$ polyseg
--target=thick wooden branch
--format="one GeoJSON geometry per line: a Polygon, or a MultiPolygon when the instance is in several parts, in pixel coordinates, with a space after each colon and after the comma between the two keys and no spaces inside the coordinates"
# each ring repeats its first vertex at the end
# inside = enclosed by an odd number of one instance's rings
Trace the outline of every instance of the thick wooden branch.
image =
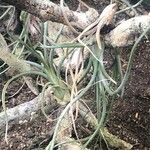
{"type": "MultiPolygon", "coordinates": [[[[38,99],[39,99],[40,94],[39,96],[28,102],[26,102],[15,107],[11,108],[6,111],[7,113],[7,118],[9,122],[13,121],[13,123],[19,122],[17,121],[22,121],[22,123],[25,119],[28,120],[33,116],[31,115],[35,113],[40,109],[41,105],[38,99]]],[[[60,127],[59,126],[59,131],[56,139],[57,143],[64,143],[59,146],[59,150],[64,150],[62,149],[68,150],[72,149],[77,150],[81,150],[82,148],[81,144],[80,144],[72,138],[70,138],[70,136],[72,129],[72,124],[70,119],[70,115],[68,114],[66,114],[62,121],[62,123],[60,127]]],[[[3,131],[3,128],[1,127],[4,127],[6,122],[5,117],[5,112],[1,112],[0,115],[0,126],[3,131]]]]}
{"type": "MultiPolygon", "coordinates": [[[[48,0],[3,0],[1,1],[6,2],[22,10],[27,11],[27,12],[32,14],[38,17],[43,21],[46,21],[51,20],[52,22],[56,22],[60,23],[67,24],[63,16],[61,7],[58,5],[48,0]]],[[[75,28],[75,26],[79,28],[84,29],[85,26],[89,25],[89,23],[93,22],[98,15],[98,12],[94,9],[91,8],[90,10],[85,13],[80,13],[75,11],[71,11],[68,7],[64,7],[64,9],[63,10],[67,18],[71,25],[72,24],[75,28]]]]}
{"type": "MultiPolygon", "coordinates": [[[[11,108],[6,111],[7,112],[7,116],[8,122],[13,121],[13,122],[17,122],[22,120],[23,122],[25,119],[29,119],[31,115],[33,112],[37,112],[38,109],[40,109],[38,101],[38,97],[30,101],[19,105],[15,107],[11,108]]],[[[1,112],[0,115],[0,127],[3,127],[6,123],[5,116],[5,112],[1,112]]]]}
{"type": "MultiPolygon", "coordinates": [[[[117,27],[104,37],[104,41],[114,47],[122,47],[127,46],[133,43],[136,39],[139,34],[143,32],[143,30],[150,26],[150,13],[149,15],[145,15],[132,18],[123,22],[119,25],[117,27]]],[[[47,21],[50,20],[53,22],[61,23],[67,25],[67,24],[63,16],[62,10],[60,6],[48,0],[1,0],[13,5],[22,10],[24,10],[38,17],[43,21],[47,21]]],[[[94,9],[91,8],[87,11],[85,13],[81,12],[71,11],[68,7],[64,7],[64,9],[63,10],[71,25],[76,28],[84,29],[93,22],[95,21],[98,16],[98,12],[94,9]]]]}
{"type": "Polygon", "coordinates": [[[145,15],[132,18],[123,22],[119,25],[113,30],[108,34],[105,37],[105,41],[114,47],[123,47],[133,44],[139,36],[139,34],[140,34],[146,29],[150,26],[150,13],[149,15],[145,15]]]}

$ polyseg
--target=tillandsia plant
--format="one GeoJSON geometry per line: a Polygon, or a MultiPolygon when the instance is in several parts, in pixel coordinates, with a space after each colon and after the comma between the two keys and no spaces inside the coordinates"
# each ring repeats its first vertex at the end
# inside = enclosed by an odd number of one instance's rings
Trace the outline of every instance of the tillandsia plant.
{"type": "MultiPolygon", "coordinates": [[[[6,141],[7,139],[7,133],[8,127],[7,112],[5,104],[5,96],[7,88],[12,81],[20,77],[32,75],[41,77],[45,79],[41,92],[38,98],[41,103],[41,110],[48,120],[49,117],[44,110],[45,93],[48,92],[51,97],[61,106],[61,113],[60,113],[55,126],[52,139],[46,148],[46,150],[52,150],[57,147],[61,149],[88,149],[89,144],[96,138],[103,139],[108,147],[111,146],[124,149],[131,149],[132,145],[121,140],[115,136],[109,133],[105,126],[108,119],[110,111],[117,96],[123,95],[125,84],[130,74],[131,66],[136,46],[149,30],[149,28],[145,30],[137,40],[131,50],[127,68],[125,73],[123,76],[122,69],[120,52],[119,48],[115,48],[114,63],[108,73],[106,67],[104,60],[104,53],[106,50],[107,46],[104,40],[108,38],[107,34],[102,36],[101,30],[112,23],[114,15],[118,13],[116,4],[111,4],[107,6],[96,20],[90,24],[82,31],[77,25],[73,26],[68,20],[65,11],[69,11],[68,8],[64,7],[64,1],[60,0],[60,9],[65,20],[65,24],[69,26],[69,29],[62,26],[58,26],[59,30],[53,38],[53,33],[55,29],[51,30],[49,24],[52,26],[53,23],[48,21],[44,23],[40,22],[36,17],[22,12],[23,19],[25,19],[23,29],[19,36],[14,41],[12,53],[10,53],[7,43],[0,33],[0,57],[9,67],[13,67],[17,72],[18,74],[10,79],[4,86],[2,93],[2,102],[6,117],[6,141]],[[79,139],[77,129],[75,122],[78,114],[84,117],[85,121],[93,127],[95,131],[91,135],[84,139],[79,139]],[[97,110],[95,115],[93,114],[91,109],[87,106],[83,96],[94,86],[95,90],[95,101],[97,110]],[[64,36],[65,31],[71,30],[73,33],[71,39],[64,36]],[[83,81],[89,74],[89,81],[84,86],[83,81]],[[73,128],[76,135],[77,140],[71,137],[73,128]],[[41,36],[39,40],[31,39],[37,36],[39,33],[41,36]],[[63,42],[59,39],[63,38],[63,42]],[[74,39],[74,34],[77,35],[74,39]],[[49,33],[50,29],[52,33],[49,33]]],[[[120,41],[121,37],[117,36],[114,40],[114,45],[128,43],[120,41]],[[119,44],[116,41],[120,42],[119,44]]],[[[115,28],[110,35],[114,36],[115,28]]],[[[111,36],[108,37],[112,40],[111,36]]],[[[73,13],[76,15],[79,13],[73,13]]],[[[83,3],[84,6],[87,6],[83,3]]],[[[40,1],[41,5],[42,1],[40,1]]],[[[10,39],[14,40],[14,38],[10,39]]]]}

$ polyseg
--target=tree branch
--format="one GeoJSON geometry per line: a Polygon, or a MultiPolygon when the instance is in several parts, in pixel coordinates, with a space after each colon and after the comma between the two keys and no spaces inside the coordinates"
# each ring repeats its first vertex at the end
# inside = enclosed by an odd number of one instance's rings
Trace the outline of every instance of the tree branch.
{"type": "Polygon", "coordinates": [[[105,37],[105,41],[114,47],[123,47],[133,44],[141,33],[150,26],[150,14],[148,15],[144,15],[132,18],[125,21],[124,21],[114,29],[108,34],[105,37]]]}
{"type": "MultiPolygon", "coordinates": [[[[112,45],[114,47],[124,47],[130,45],[135,41],[138,34],[142,33],[144,29],[146,29],[150,24],[150,13],[149,15],[145,15],[132,18],[123,22],[114,29],[104,37],[104,41],[108,44],[112,45]]],[[[60,6],[48,0],[2,0],[4,3],[4,1],[22,10],[24,10],[40,18],[42,21],[46,21],[51,20],[52,22],[56,22],[61,23],[67,25],[67,23],[64,18],[63,15],[62,10],[60,6]]],[[[68,7],[64,7],[63,11],[69,22],[74,28],[83,29],[84,29],[98,18],[98,12],[94,9],[90,8],[89,10],[84,13],[82,12],[78,12],[70,10],[68,7]]]]}
{"type": "MultiPolygon", "coordinates": [[[[56,22],[64,24],[67,24],[62,14],[62,12],[61,7],[54,3],[49,1],[50,0],[2,0],[3,2],[7,2],[7,3],[27,12],[32,14],[38,17],[43,21],[46,21],[51,20],[52,22],[56,22]]],[[[71,24],[75,26],[73,27],[77,27],[82,29],[86,28],[84,27],[90,24],[89,23],[93,22],[98,16],[98,12],[94,9],[90,8],[86,13],[80,13],[75,11],[71,11],[68,7],[64,7],[64,9],[63,10],[67,18],[70,23],[71,24]]]]}

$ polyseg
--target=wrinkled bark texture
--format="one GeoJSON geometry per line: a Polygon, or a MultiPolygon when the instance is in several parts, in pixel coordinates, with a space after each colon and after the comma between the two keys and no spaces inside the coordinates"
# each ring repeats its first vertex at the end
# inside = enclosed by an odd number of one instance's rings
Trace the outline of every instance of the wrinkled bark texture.
{"type": "MultiPolygon", "coordinates": [[[[54,3],[49,1],[49,0],[13,0],[2,0],[3,2],[7,2],[7,3],[16,7],[19,9],[26,11],[38,17],[43,21],[51,20],[52,22],[56,22],[66,24],[66,22],[64,19],[63,14],[62,16],[62,11],[61,7],[54,3]]],[[[87,13],[80,13],[75,11],[71,11],[68,7],[64,7],[63,10],[69,22],[82,29],[86,26],[91,22],[93,22],[98,15],[98,13],[91,8],[90,11],[85,12],[87,13]],[[89,18],[94,18],[91,20],[87,19],[89,18]]]]}
{"type": "MultiPolygon", "coordinates": [[[[104,37],[105,42],[115,47],[124,47],[132,44],[136,41],[136,37],[144,31],[150,24],[150,14],[148,15],[135,17],[123,22],[104,37]]],[[[18,8],[22,10],[24,10],[38,17],[43,21],[45,21],[49,20],[53,22],[61,23],[67,25],[69,25],[68,24],[64,18],[62,11],[62,8],[58,5],[50,1],[46,0],[3,0],[1,1],[6,2],[17,7],[18,8]]],[[[69,7],[65,7],[64,6],[63,11],[69,22],[74,28],[82,30],[95,21],[96,21],[99,15],[97,10],[91,8],[87,11],[85,13],[81,12],[73,11],[69,9],[67,8],[69,7]]]]}

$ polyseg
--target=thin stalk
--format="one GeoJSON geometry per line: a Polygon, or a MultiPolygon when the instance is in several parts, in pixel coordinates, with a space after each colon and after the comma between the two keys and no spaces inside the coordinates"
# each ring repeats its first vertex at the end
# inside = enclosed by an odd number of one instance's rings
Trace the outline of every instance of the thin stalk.
{"type": "Polygon", "coordinates": [[[46,36],[47,38],[48,28],[48,22],[45,22],[44,24],[44,28],[43,41],[44,57],[45,61],[48,65],[48,55],[47,50],[45,46],[47,45],[47,40],[46,36]]]}
{"type": "MultiPolygon", "coordinates": [[[[25,48],[25,45],[23,45],[19,54],[17,54],[18,56],[19,59],[22,54],[25,48]]],[[[24,43],[28,42],[27,41],[27,34],[25,34],[24,39],[24,43]]]]}
{"type": "Polygon", "coordinates": [[[92,61],[90,56],[88,64],[81,75],[81,76],[77,84],[79,84],[87,74],[89,71],[92,65],[92,61]]]}
{"type": "Polygon", "coordinates": [[[103,83],[104,84],[106,91],[110,94],[108,95],[112,95],[111,96],[116,94],[120,92],[125,85],[127,80],[128,80],[129,74],[130,76],[130,71],[132,66],[132,62],[134,55],[134,54],[136,50],[136,48],[138,44],[141,40],[146,34],[150,29],[150,27],[148,27],[140,36],[136,41],[131,50],[128,63],[126,71],[121,83],[116,90],[113,91],[111,90],[105,80],[103,83]]]}
{"type": "MultiPolygon", "coordinates": [[[[29,17],[29,14],[26,18],[24,27],[23,28],[20,35],[19,36],[19,37],[16,41],[16,43],[13,49],[12,53],[14,53],[18,46],[21,40],[26,36],[27,26],[28,21],[29,17]]],[[[10,34],[8,30],[8,33],[13,41],[14,38],[11,34],[11,32],[10,34]]],[[[26,43],[26,39],[25,38],[24,43],[26,43]]]]}
{"type": "Polygon", "coordinates": [[[12,7],[8,7],[6,11],[0,16],[0,20],[1,20],[5,17],[12,7]]]}
{"type": "Polygon", "coordinates": [[[11,5],[6,6],[4,5],[0,5],[0,8],[9,8],[9,7],[13,8],[13,6],[11,5]]]}
{"type": "Polygon", "coordinates": [[[57,124],[56,123],[54,134],[52,139],[48,146],[50,148],[47,150],[53,150],[55,141],[58,131],[58,129],[60,125],[61,121],[66,113],[72,105],[82,97],[89,89],[93,83],[95,79],[95,77],[97,73],[97,68],[98,64],[97,62],[93,62],[94,67],[94,71],[91,79],[87,86],[75,97],[74,97],[70,103],[68,104],[67,105],[63,111],[58,119],[57,124]]]}
{"type": "MultiPolygon", "coordinates": [[[[96,91],[95,90],[96,95],[96,99],[97,113],[97,117],[98,121],[100,121],[101,115],[102,106],[100,105],[102,105],[101,98],[100,88],[100,84],[97,83],[95,87],[96,91]]],[[[96,76],[96,82],[100,81],[99,80],[98,76],[97,78],[96,76]]]]}
{"type": "Polygon", "coordinates": [[[24,45],[25,45],[25,46],[29,52],[30,51],[35,57],[37,57],[38,60],[44,64],[44,66],[47,66],[47,64],[44,59],[45,58],[42,58],[38,52],[32,47],[32,48],[27,44],[23,42],[23,41],[19,39],[20,43],[24,45]]]}
{"type": "Polygon", "coordinates": [[[118,93],[124,86],[126,82],[127,81],[130,74],[130,71],[132,66],[132,62],[134,55],[134,54],[136,50],[136,48],[138,44],[141,40],[146,34],[150,29],[150,27],[148,27],[140,36],[136,41],[131,50],[131,51],[128,63],[126,73],[125,71],[124,79],[123,77],[122,81],[120,85],[114,92],[110,93],[110,95],[113,95],[118,93]]]}
{"type": "Polygon", "coordinates": [[[60,61],[57,68],[58,68],[58,73],[60,76],[60,74],[62,67],[63,63],[69,54],[71,54],[71,52],[75,49],[71,49],[68,53],[67,51],[67,54],[63,55],[63,56],[60,61]]]}
{"type": "MultiPolygon", "coordinates": [[[[131,9],[131,7],[128,7],[122,10],[117,11],[115,14],[118,14],[126,11],[130,9],[131,9]]],[[[139,1],[139,2],[134,5],[132,5],[132,9],[133,8],[137,7],[139,5],[144,1],[142,0],[139,1]]]]}
{"type": "Polygon", "coordinates": [[[5,61],[1,66],[0,64],[0,68],[4,67],[6,65],[5,61]]]}
{"type": "Polygon", "coordinates": [[[51,86],[51,82],[49,82],[45,84],[43,88],[41,93],[41,97],[39,98],[41,103],[41,110],[43,114],[46,118],[46,119],[50,119],[49,118],[45,112],[44,109],[44,104],[43,99],[44,101],[44,96],[46,89],[50,84],[51,86]]]}
{"type": "Polygon", "coordinates": [[[11,68],[9,67],[5,68],[2,72],[1,70],[0,75],[4,73],[11,68]]]}
{"type": "Polygon", "coordinates": [[[48,59],[49,64],[49,68],[50,68],[52,72],[53,70],[53,74],[55,71],[55,75],[56,74],[59,76],[57,71],[55,70],[54,65],[53,59],[54,55],[54,50],[56,49],[51,49],[49,56],[49,61],[48,59]]]}
{"type": "MultiPolygon", "coordinates": [[[[120,78],[120,83],[121,83],[123,79],[122,66],[121,66],[120,53],[118,49],[117,50],[116,58],[117,64],[117,68],[120,78]]],[[[122,87],[121,93],[121,97],[123,97],[124,91],[124,87],[122,87]]]]}
{"type": "Polygon", "coordinates": [[[59,30],[54,41],[56,44],[58,40],[64,27],[64,25],[62,25],[59,30]]]}
{"type": "Polygon", "coordinates": [[[40,47],[43,48],[51,49],[52,48],[76,48],[74,47],[79,48],[77,47],[81,48],[79,47],[84,47],[82,44],[78,43],[64,43],[64,44],[50,45],[52,46],[44,45],[44,47],[42,43],[40,47]]]}
{"type": "Polygon", "coordinates": [[[130,1],[124,0],[120,0],[123,2],[137,15],[139,14],[137,12],[129,2],[130,1]]]}
{"type": "Polygon", "coordinates": [[[102,131],[101,128],[103,128],[104,121],[106,116],[106,109],[107,105],[105,95],[104,89],[101,85],[100,90],[102,93],[102,113],[101,118],[95,131],[89,139],[84,145],[84,147],[85,149],[94,138],[97,134],[99,131],[100,129],[102,135],[102,131]]]}
{"type": "Polygon", "coordinates": [[[44,71],[43,67],[39,64],[31,61],[26,61],[27,63],[39,69],[40,70],[44,71]]]}

